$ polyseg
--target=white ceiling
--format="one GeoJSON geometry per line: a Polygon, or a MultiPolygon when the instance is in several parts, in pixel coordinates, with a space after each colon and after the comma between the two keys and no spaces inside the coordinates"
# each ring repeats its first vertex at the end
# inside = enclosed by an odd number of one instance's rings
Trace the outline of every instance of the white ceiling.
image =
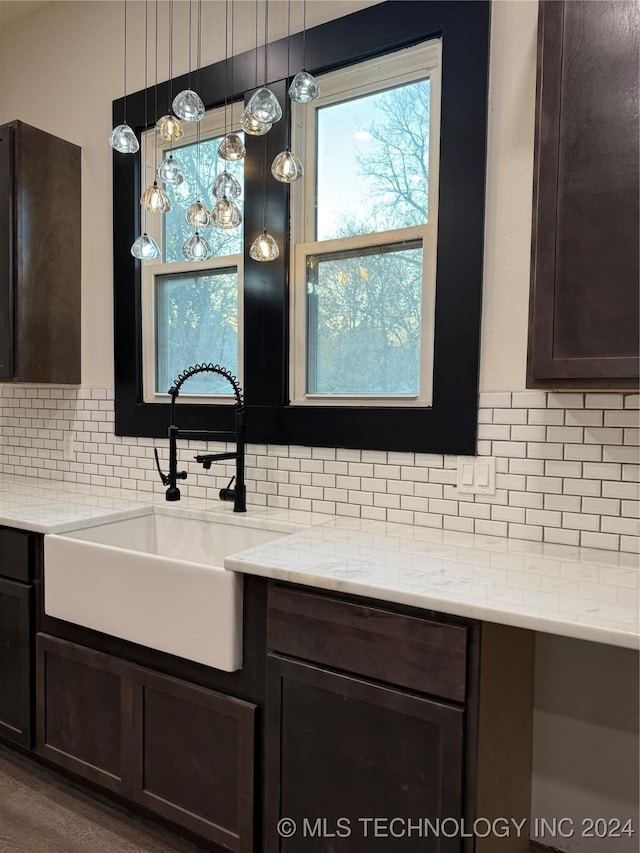
{"type": "Polygon", "coordinates": [[[0,28],[8,25],[41,7],[50,0],[0,0],[0,28]]]}

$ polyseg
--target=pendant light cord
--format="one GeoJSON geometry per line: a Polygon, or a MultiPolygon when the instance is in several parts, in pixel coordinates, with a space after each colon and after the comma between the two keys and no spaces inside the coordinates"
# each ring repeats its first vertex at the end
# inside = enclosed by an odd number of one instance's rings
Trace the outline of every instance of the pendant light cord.
{"type": "Polygon", "coordinates": [[[302,70],[306,72],[306,0],[303,0],[303,29],[302,52],[302,70]]]}
{"type": "Polygon", "coordinates": [[[258,8],[259,0],[255,0],[255,87],[257,90],[258,84],[258,8]]]}
{"type": "Polygon", "coordinates": [[[167,112],[170,113],[172,106],[173,71],[173,39],[174,17],[174,8],[173,0],[169,0],[169,71],[168,94],[168,107],[167,112]]]}
{"type": "Polygon", "coordinates": [[[123,104],[123,112],[124,124],[127,124],[126,115],[126,106],[127,84],[127,0],[124,0],[124,64],[123,83],[124,87],[123,104]]]}
{"type": "Polygon", "coordinates": [[[228,129],[227,116],[228,90],[229,63],[228,58],[228,47],[229,25],[229,0],[225,0],[225,81],[224,104],[224,135],[226,139],[228,129]]]}
{"type": "MultiPolygon", "coordinates": [[[[144,93],[144,122],[145,134],[147,134],[148,128],[148,39],[148,0],[145,0],[145,30],[144,53],[145,64],[144,71],[145,90],[144,93]]],[[[143,205],[143,232],[146,236],[147,230],[147,208],[143,205]]],[[[145,143],[145,165],[147,160],[146,153],[146,140],[145,143]]],[[[146,186],[146,173],[144,176],[144,182],[146,186]]],[[[145,140],[149,137],[145,136],[145,140]]]]}
{"type": "Polygon", "coordinates": [[[265,0],[265,31],[264,54],[264,85],[266,88],[268,81],[268,58],[267,54],[268,34],[268,12],[269,0],[265,0]]]}
{"type": "MultiPolygon", "coordinates": [[[[158,22],[159,0],[155,0],[155,43],[154,60],[155,86],[154,90],[155,112],[155,122],[157,125],[158,117],[158,22]]],[[[157,155],[157,132],[154,135],[154,183],[156,183],[157,155]]]]}
{"type": "Polygon", "coordinates": [[[191,87],[191,78],[192,56],[192,0],[189,0],[188,32],[188,80],[187,87],[190,91],[191,87]]]}

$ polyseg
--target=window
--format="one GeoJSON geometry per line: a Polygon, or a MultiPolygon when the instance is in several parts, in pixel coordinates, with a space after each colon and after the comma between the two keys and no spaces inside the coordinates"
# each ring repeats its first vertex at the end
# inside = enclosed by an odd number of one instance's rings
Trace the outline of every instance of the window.
{"type": "MultiPolygon", "coordinates": [[[[210,360],[210,354],[171,356],[180,344],[212,348],[213,344],[196,342],[212,329],[226,360],[235,323],[228,304],[220,302],[222,284],[230,293],[237,275],[238,368],[245,394],[247,438],[251,443],[470,454],[475,453],[483,256],[490,2],[382,2],[305,31],[306,68],[322,81],[322,102],[305,106],[293,117],[292,132],[314,146],[312,156],[298,149],[306,169],[303,203],[297,185],[289,189],[270,177],[271,160],[289,144],[289,112],[287,58],[302,57],[302,33],[269,45],[269,83],[285,114],[264,137],[246,136],[244,248],[211,260],[201,269],[170,254],[152,269],[130,257],[130,245],[141,230],[139,202],[144,167],[139,157],[114,154],[114,275],[116,431],[119,435],[166,437],[169,409],[164,383],[180,360],[210,360]],[[378,177],[354,174],[358,150],[382,153],[370,125],[353,126],[358,113],[377,114],[389,97],[419,99],[429,106],[427,170],[406,168],[403,202],[394,201],[378,177]],[[267,265],[250,260],[247,249],[266,223],[281,250],[279,259],[267,265]],[[396,62],[424,52],[415,66],[399,67],[396,62]],[[362,211],[375,215],[375,229],[364,225],[362,211]],[[199,326],[203,300],[210,316],[199,326]],[[336,134],[351,123],[351,134],[336,134]]],[[[228,60],[201,69],[199,93],[211,117],[224,103],[226,82],[232,80],[229,102],[247,103],[256,86],[256,53],[252,50],[228,60]]],[[[204,388],[186,387],[179,417],[192,429],[233,429],[233,409],[226,396],[197,396],[204,388]]],[[[127,96],[127,120],[140,136],[149,125],[145,103],[154,103],[153,88],[127,96]]],[[[113,103],[113,125],[123,122],[123,99],[113,103]]],[[[158,102],[169,102],[169,83],[158,83],[158,102]]],[[[187,74],[171,83],[174,92],[188,86],[187,74]]],[[[203,145],[222,131],[203,133],[203,145]]],[[[258,48],[259,68],[265,54],[258,48]]]]}
{"type": "Polygon", "coordinates": [[[432,398],[438,183],[441,43],[440,39],[325,75],[320,78],[321,98],[309,105],[293,105],[293,149],[302,152],[306,178],[292,186],[293,223],[292,228],[292,402],[319,405],[429,406],[432,398]]]}
{"type": "MultiPolygon", "coordinates": [[[[184,258],[182,247],[194,230],[186,221],[187,210],[197,197],[211,207],[211,185],[224,167],[244,187],[244,161],[223,163],[216,152],[225,131],[224,108],[208,112],[201,123],[199,141],[196,127],[185,122],[185,136],[172,148],[166,143],[156,149],[157,136],[154,130],[145,132],[143,139],[143,158],[147,183],[151,182],[158,162],[171,156],[180,166],[185,181],[178,185],[165,184],[172,208],[162,216],[147,213],[147,232],[158,241],[161,252],[159,260],[144,264],[142,274],[143,350],[143,376],[144,398],[146,402],[165,402],[168,389],[179,374],[195,363],[211,362],[222,364],[242,380],[242,280],[244,234],[242,225],[229,231],[213,227],[201,231],[212,248],[212,257],[197,264],[184,258]]],[[[224,401],[231,396],[228,383],[219,376],[205,373],[197,376],[185,386],[183,394],[195,403],[210,403],[218,399],[224,401]]],[[[237,122],[242,106],[236,104],[228,110],[228,120],[237,122]]],[[[237,201],[242,210],[244,202],[244,192],[237,201]]]]}

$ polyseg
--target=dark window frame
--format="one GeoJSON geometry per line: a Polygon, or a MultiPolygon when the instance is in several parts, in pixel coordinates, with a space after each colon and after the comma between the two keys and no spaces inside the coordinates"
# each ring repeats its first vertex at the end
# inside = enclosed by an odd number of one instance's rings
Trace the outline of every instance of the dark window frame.
{"type": "MultiPolygon", "coordinates": [[[[268,79],[286,114],[266,136],[246,139],[245,197],[255,201],[245,205],[244,290],[244,383],[248,442],[263,444],[286,444],[475,455],[476,446],[483,256],[490,0],[424,0],[391,0],[306,31],[306,68],[316,75],[443,36],[440,170],[433,391],[431,408],[315,406],[289,405],[289,229],[288,188],[270,178],[270,162],[284,147],[289,111],[286,38],[268,45],[268,79]],[[267,176],[266,223],[282,250],[277,262],[252,262],[247,253],[252,240],[262,229],[265,170],[267,176]]],[[[169,416],[169,404],[144,403],[142,392],[141,268],[129,253],[131,244],[140,231],[141,156],[113,154],[115,431],[117,435],[166,437],[169,416]]],[[[182,404],[179,408],[179,423],[194,429],[233,428],[231,405],[182,404]]],[[[226,69],[225,61],[200,69],[198,88],[207,110],[224,104],[226,69]]],[[[254,50],[233,59],[234,100],[247,100],[256,87],[254,50]]],[[[154,116],[154,87],[127,97],[127,118],[138,134],[144,131],[145,97],[148,116],[154,116]]],[[[294,73],[302,64],[302,35],[291,36],[290,61],[294,73]]],[[[113,101],[113,124],[123,121],[123,101],[113,101]]],[[[158,85],[158,103],[167,104],[169,83],[158,85]]],[[[173,92],[187,87],[187,75],[173,81],[173,92]]],[[[264,68],[264,49],[259,47],[258,68],[264,68]]]]}

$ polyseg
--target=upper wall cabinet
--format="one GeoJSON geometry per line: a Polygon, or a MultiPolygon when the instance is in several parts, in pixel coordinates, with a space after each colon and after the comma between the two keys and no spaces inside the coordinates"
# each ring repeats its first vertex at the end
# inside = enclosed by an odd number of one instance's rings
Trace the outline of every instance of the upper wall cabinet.
{"type": "Polygon", "coordinates": [[[77,384],[81,382],[80,327],[80,203],[81,181],[79,147],[17,121],[0,126],[0,381],[77,384]]]}
{"type": "Polygon", "coordinates": [[[538,57],[536,150],[534,172],[533,252],[527,387],[635,389],[639,382],[639,83],[640,7],[634,2],[595,2],[546,0],[540,4],[538,57]]]}

